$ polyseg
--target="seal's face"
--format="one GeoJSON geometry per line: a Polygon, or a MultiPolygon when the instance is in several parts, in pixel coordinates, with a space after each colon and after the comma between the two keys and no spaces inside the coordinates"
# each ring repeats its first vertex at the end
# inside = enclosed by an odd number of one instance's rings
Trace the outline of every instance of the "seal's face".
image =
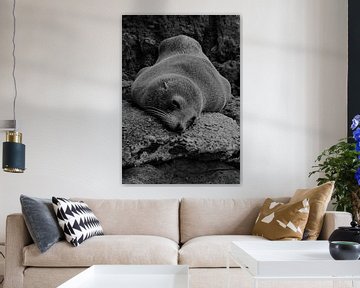
{"type": "Polygon", "coordinates": [[[200,114],[202,106],[202,100],[194,89],[179,89],[178,83],[173,83],[163,82],[162,86],[155,89],[150,89],[151,97],[146,97],[152,100],[145,104],[144,107],[146,111],[160,119],[168,129],[179,133],[183,132],[193,124],[200,114]]]}

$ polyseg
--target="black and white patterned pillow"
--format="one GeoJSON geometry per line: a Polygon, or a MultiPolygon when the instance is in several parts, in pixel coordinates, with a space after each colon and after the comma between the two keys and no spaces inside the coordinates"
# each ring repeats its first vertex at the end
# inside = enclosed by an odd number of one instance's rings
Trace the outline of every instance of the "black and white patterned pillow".
{"type": "Polygon", "coordinates": [[[75,246],[78,246],[87,239],[99,235],[104,235],[103,230],[101,226],[99,221],[91,210],[86,203],[82,202],[76,202],[63,198],[56,197],[52,197],[52,201],[55,213],[58,220],[60,226],[63,230],[67,241],[75,246]]]}

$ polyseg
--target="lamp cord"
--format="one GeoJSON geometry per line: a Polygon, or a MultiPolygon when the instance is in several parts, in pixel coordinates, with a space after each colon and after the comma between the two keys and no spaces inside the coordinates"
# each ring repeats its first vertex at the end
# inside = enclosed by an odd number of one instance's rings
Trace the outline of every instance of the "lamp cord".
{"type": "Polygon", "coordinates": [[[16,49],[15,39],[16,31],[16,17],[15,12],[16,4],[16,0],[13,0],[13,7],[12,11],[13,21],[13,31],[12,40],[13,48],[12,52],[13,62],[12,76],[14,85],[14,91],[15,91],[13,103],[13,118],[15,122],[15,131],[16,129],[16,110],[17,90],[17,84],[15,75],[16,63],[15,49],[16,49]]]}

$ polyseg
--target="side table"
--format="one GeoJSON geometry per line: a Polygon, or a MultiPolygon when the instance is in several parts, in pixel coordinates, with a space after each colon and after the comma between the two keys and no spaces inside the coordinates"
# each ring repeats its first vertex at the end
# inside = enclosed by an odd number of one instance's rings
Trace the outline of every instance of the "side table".
{"type": "Polygon", "coordinates": [[[346,260],[338,261],[331,258],[328,248],[328,241],[290,241],[242,242],[232,242],[229,253],[227,268],[229,269],[230,256],[242,269],[246,270],[249,277],[249,282],[248,287],[258,288],[261,282],[268,287],[328,287],[343,287],[360,288],[360,260],[346,260]],[[268,286],[269,282],[277,283],[272,286],[268,286]]]}
{"type": "Polygon", "coordinates": [[[189,288],[189,268],[185,265],[94,265],[59,286],[59,288],[96,288],[100,287],[113,288],[177,288],[189,288]]]}

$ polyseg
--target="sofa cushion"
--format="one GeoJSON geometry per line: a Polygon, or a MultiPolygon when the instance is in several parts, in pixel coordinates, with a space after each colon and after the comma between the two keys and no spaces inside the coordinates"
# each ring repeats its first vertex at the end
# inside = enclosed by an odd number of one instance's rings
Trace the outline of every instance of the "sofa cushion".
{"type": "Polygon", "coordinates": [[[56,197],[52,197],[53,206],[60,226],[63,230],[65,235],[65,239],[74,246],[78,246],[88,239],[95,236],[103,235],[103,230],[98,219],[96,217],[90,208],[84,202],[72,201],[64,198],[56,197]]]}
{"type": "Polygon", "coordinates": [[[102,226],[105,235],[150,235],[166,237],[177,242],[179,241],[179,199],[141,199],[137,200],[125,199],[96,199],[76,198],[73,200],[79,200],[84,201],[98,218],[102,226]]]}
{"type": "Polygon", "coordinates": [[[252,232],[253,235],[262,236],[270,240],[301,240],[303,236],[305,227],[309,216],[309,203],[308,198],[295,203],[288,203],[286,204],[267,198],[264,203],[260,211],[252,232]]]}
{"type": "MultiPolygon", "coordinates": [[[[222,267],[226,267],[228,251],[230,250],[230,246],[232,241],[269,241],[262,237],[249,235],[215,235],[213,236],[203,236],[192,239],[185,243],[179,251],[179,264],[186,265],[198,268],[213,267],[217,268],[222,267]]],[[[232,267],[240,267],[235,262],[231,260],[229,265],[232,267]]]]}
{"type": "MultiPolygon", "coordinates": [[[[189,240],[196,237],[208,235],[246,235],[251,234],[252,229],[261,206],[262,206],[264,199],[203,199],[185,198],[181,200],[180,213],[180,220],[181,242],[184,243],[189,240]]],[[[284,197],[281,201],[288,201],[284,197]]]]}
{"type": "MultiPolygon", "coordinates": [[[[24,280],[22,288],[53,288],[58,287],[66,281],[87,269],[89,267],[80,267],[76,268],[72,267],[68,268],[60,268],[56,267],[48,268],[40,267],[42,268],[34,267],[30,267],[24,270],[24,280]]],[[[105,286],[102,287],[106,288],[105,286]]]]}
{"type": "Polygon", "coordinates": [[[96,236],[89,239],[81,245],[75,248],[72,245],[65,241],[58,242],[50,249],[42,255],[34,244],[24,247],[23,254],[23,261],[25,266],[48,267],[86,267],[97,264],[167,264],[176,265],[178,258],[178,244],[171,240],[163,237],[155,236],[129,235],[106,235],[102,236],[96,236]]]}
{"type": "Polygon", "coordinates": [[[53,207],[51,199],[43,199],[21,195],[20,200],[23,216],[27,227],[30,234],[34,242],[38,247],[41,252],[45,252],[53,245],[57,242],[64,238],[64,234],[58,223],[53,207]]]}
{"type": "Polygon", "coordinates": [[[308,189],[298,189],[290,200],[290,203],[294,203],[302,200],[306,198],[309,199],[310,207],[310,211],[308,221],[306,225],[305,230],[307,236],[304,240],[315,240],[319,237],[323,224],[324,216],[328,205],[331,199],[334,188],[335,181],[330,181],[314,188],[308,189]]]}

